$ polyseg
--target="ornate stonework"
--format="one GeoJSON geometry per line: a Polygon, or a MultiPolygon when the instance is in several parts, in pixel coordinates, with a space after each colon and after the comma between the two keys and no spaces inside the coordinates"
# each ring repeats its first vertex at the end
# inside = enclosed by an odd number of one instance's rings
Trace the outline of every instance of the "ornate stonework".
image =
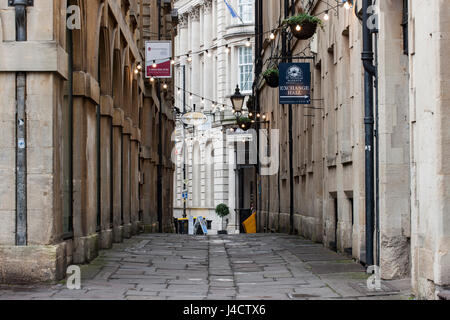
{"type": "Polygon", "coordinates": [[[192,21],[199,21],[200,19],[200,6],[194,6],[189,12],[189,16],[192,21]]]}
{"type": "Polygon", "coordinates": [[[203,4],[204,8],[204,13],[207,14],[211,14],[212,12],[212,0],[205,0],[203,4]]]}
{"type": "Polygon", "coordinates": [[[179,22],[178,24],[179,28],[187,28],[188,26],[189,15],[186,13],[179,15],[179,22]]]}

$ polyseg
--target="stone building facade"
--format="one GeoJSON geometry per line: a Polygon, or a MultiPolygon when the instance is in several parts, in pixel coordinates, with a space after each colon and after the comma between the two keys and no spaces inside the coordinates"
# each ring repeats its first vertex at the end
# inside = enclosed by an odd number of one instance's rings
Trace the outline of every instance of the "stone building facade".
{"type": "MultiPolygon", "coordinates": [[[[144,230],[156,230],[158,219],[155,204],[156,200],[157,134],[159,125],[163,127],[163,142],[164,148],[163,178],[165,209],[162,222],[164,230],[171,230],[171,195],[173,166],[170,162],[170,133],[173,129],[172,104],[172,89],[164,92],[161,107],[155,97],[155,86],[145,81],[138,67],[143,65],[144,41],[150,37],[157,15],[155,8],[156,0],[38,0],[26,8],[26,39],[20,39],[16,27],[16,18],[20,11],[8,5],[9,1],[1,0],[0,5],[0,91],[1,102],[0,121],[5,130],[0,140],[0,269],[0,282],[11,283],[56,280],[63,278],[67,265],[87,263],[96,257],[99,249],[105,249],[144,230]],[[25,117],[16,119],[16,108],[20,108],[24,100],[25,117]],[[19,176],[25,167],[25,188],[19,187],[19,176]],[[24,151],[26,155],[24,165],[18,162],[24,151]],[[21,128],[25,128],[25,140],[19,136],[21,128]],[[158,123],[158,112],[162,112],[162,123],[158,123]],[[16,201],[16,197],[24,197],[25,201],[16,201]]],[[[163,33],[170,39],[173,35],[170,19],[164,19],[163,33]]],[[[166,16],[171,8],[165,8],[162,14],[166,16]]]]}
{"type": "MultiPolygon", "coordinates": [[[[254,26],[253,1],[235,0],[229,2],[241,18],[232,18],[224,1],[218,0],[195,1],[179,0],[174,3],[179,15],[178,34],[175,40],[176,55],[177,59],[175,66],[175,86],[180,89],[180,93],[175,95],[175,105],[180,111],[184,111],[184,98],[186,102],[186,111],[201,111],[208,115],[208,123],[201,127],[183,129],[181,122],[177,122],[177,130],[174,137],[177,142],[186,140],[186,174],[188,197],[186,204],[188,216],[202,216],[212,221],[210,233],[215,233],[219,230],[226,230],[233,234],[239,230],[238,204],[236,196],[238,187],[236,177],[236,152],[235,143],[227,138],[227,129],[235,124],[236,117],[232,114],[230,98],[238,84],[243,95],[250,95],[253,78],[253,46],[245,46],[249,38],[253,44],[254,26]],[[228,204],[231,212],[227,225],[222,226],[222,220],[215,214],[215,207],[222,203],[228,204]]],[[[174,217],[181,218],[185,210],[182,196],[184,188],[183,156],[176,157],[177,167],[174,182],[175,195],[174,200],[174,217]]]]}
{"type": "MultiPolygon", "coordinates": [[[[280,129],[280,168],[277,175],[260,178],[261,195],[258,204],[258,223],[260,231],[294,232],[352,256],[363,263],[366,255],[365,214],[364,70],[361,62],[362,45],[361,9],[362,1],[352,1],[353,6],[348,9],[321,1],[306,1],[257,2],[257,20],[262,23],[263,35],[256,41],[261,50],[261,59],[263,67],[257,70],[255,86],[261,113],[266,115],[272,129],[280,129]],[[281,59],[268,59],[274,56],[281,56],[281,29],[277,29],[285,14],[284,3],[295,3],[295,12],[308,12],[321,18],[325,24],[312,39],[299,41],[293,37],[289,45],[295,62],[310,62],[312,79],[312,105],[293,105],[293,165],[294,189],[290,188],[289,144],[288,133],[288,106],[278,104],[278,89],[268,88],[260,74],[268,67],[276,66],[281,59]],[[290,214],[290,191],[294,194],[294,215],[290,214]],[[276,30],[275,39],[269,39],[270,30],[276,30]],[[327,12],[329,20],[323,20],[327,12]]],[[[376,90],[378,109],[377,151],[379,162],[378,206],[379,216],[376,220],[375,253],[384,280],[411,276],[414,290],[419,298],[434,298],[450,284],[450,222],[447,208],[450,201],[448,166],[446,160],[450,145],[448,134],[449,117],[448,108],[449,75],[445,57],[450,52],[448,29],[450,11],[443,1],[377,1],[375,7],[379,20],[375,46],[378,75],[376,90]]]]}

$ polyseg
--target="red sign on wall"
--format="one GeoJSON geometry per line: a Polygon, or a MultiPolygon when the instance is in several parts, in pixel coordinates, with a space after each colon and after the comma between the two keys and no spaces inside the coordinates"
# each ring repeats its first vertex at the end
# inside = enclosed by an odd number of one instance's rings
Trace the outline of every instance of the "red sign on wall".
{"type": "Polygon", "coordinates": [[[146,74],[146,78],[172,78],[172,67],[171,63],[172,49],[172,45],[171,41],[147,41],[146,44],[146,68],[145,66],[146,74]]]}

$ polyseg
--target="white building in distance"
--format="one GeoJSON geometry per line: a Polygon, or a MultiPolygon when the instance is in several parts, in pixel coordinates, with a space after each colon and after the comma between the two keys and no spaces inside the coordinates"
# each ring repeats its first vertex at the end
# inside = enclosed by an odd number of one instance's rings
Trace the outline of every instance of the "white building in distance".
{"type": "Polygon", "coordinates": [[[254,9],[253,0],[227,0],[239,16],[234,19],[224,0],[181,0],[174,3],[179,15],[178,34],[175,39],[175,61],[174,70],[176,91],[175,106],[181,112],[202,111],[208,118],[208,123],[200,127],[183,127],[182,121],[178,121],[175,135],[178,142],[186,141],[186,166],[183,165],[182,148],[178,148],[179,152],[176,156],[176,173],[174,177],[174,218],[182,218],[185,211],[188,218],[201,216],[212,222],[211,235],[220,230],[226,230],[231,234],[239,232],[239,219],[236,213],[236,167],[235,163],[236,155],[234,143],[226,140],[226,131],[235,121],[231,106],[230,98],[238,84],[243,95],[250,95],[252,91],[253,77],[254,9]],[[215,207],[223,202],[230,207],[230,215],[223,221],[215,214],[215,207]],[[187,200],[183,199],[183,192],[187,192],[187,200]],[[183,210],[186,201],[186,211],[183,210]]]}

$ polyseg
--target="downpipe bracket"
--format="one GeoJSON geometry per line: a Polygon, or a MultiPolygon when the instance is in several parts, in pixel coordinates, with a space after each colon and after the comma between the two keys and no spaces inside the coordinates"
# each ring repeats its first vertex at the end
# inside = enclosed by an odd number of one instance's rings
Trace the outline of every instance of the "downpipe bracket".
{"type": "Polygon", "coordinates": [[[21,6],[34,6],[34,0],[9,0],[8,3],[8,4],[10,7],[21,6]]]}

